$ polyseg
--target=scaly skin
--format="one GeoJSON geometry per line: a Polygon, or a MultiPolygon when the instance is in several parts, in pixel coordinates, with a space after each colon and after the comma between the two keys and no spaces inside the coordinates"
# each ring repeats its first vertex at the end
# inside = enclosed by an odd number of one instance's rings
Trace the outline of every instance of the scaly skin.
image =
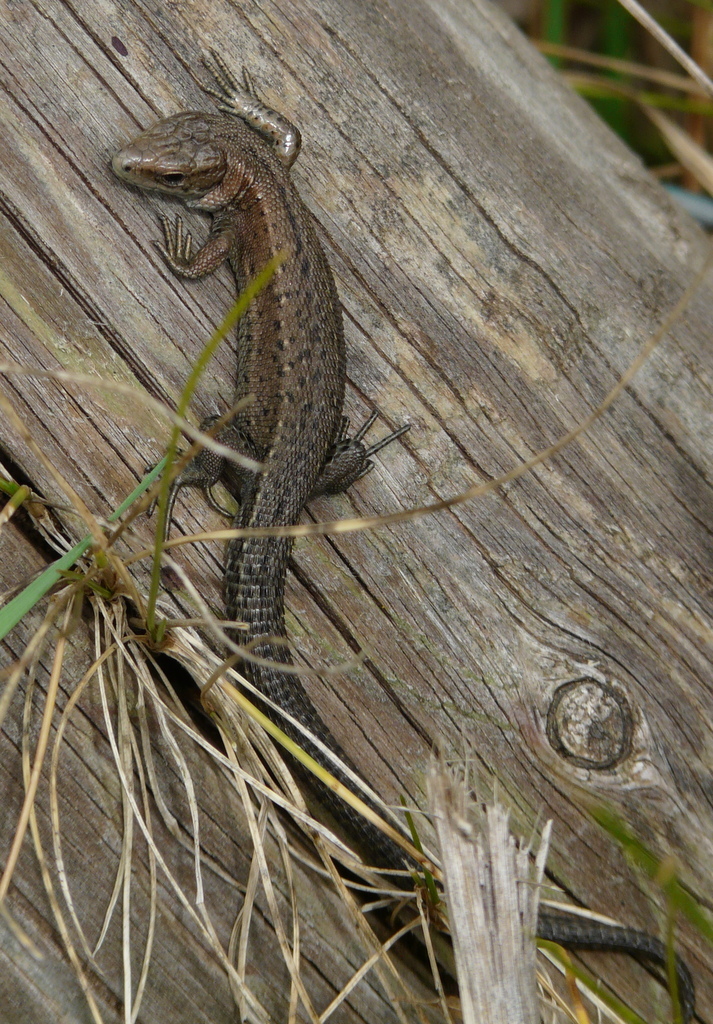
{"type": "MultiPolygon", "coordinates": [[[[208,488],[221,478],[240,504],[234,527],[266,527],[295,524],[310,496],[342,490],[371,467],[369,458],[385,441],[366,449],[359,434],[352,440],[343,439],[342,411],[346,373],[341,312],[332,274],[316,234],[313,220],[293,186],[287,171],[296,154],[282,152],[273,132],[264,135],[234,115],[189,112],[164,119],[145,131],[113,158],[113,168],[121,178],[140,187],[159,190],[183,199],[189,207],[213,213],[213,226],[208,240],[194,255],[179,219],[174,230],[164,218],[165,243],[157,246],[175,274],[194,279],[213,272],[227,257],[240,289],[278,253],[287,253],[286,259],[240,321],[235,402],[251,394],[256,398],[219,437],[221,441],[264,463],[261,474],[245,473],[205,451],[177,483],[208,488]]],[[[250,538],[228,542],[224,586],[227,618],[247,624],[247,630],[234,631],[233,638],[264,660],[291,665],[288,643],[259,642],[261,637],[285,638],[284,583],[292,541],[288,538],[250,538]]],[[[243,667],[252,683],[313,733],[353,769],[357,770],[319,717],[298,676],[246,661],[243,667]]],[[[346,827],[361,849],[380,866],[403,865],[403,856],[373,825],[328,790],[320,788],[319,801],[346,827]]],[[[320,763],[326,762],[323,753],[281,717],[278,725],[320,763]]],[[[348,787],[350,780],[331,763],[325,765],[348,787]]],[[[253,108],[259,114],[259,101],[251,97],[253,108]]]]}
{"type": "MultiPolygon", "coordinates": [[[[290,181],[288,170],[299,152],[299,132],[280,115],[260,104],[246,75],[242,89],[215,55],[209,65],[216,79],[220,113],[188,112],[164,119],[145,131],[113,159],[114,172],[132,184],[165,192],[214,217],[209,239],[193,256],[179,218],[174,230],[164,218],[165,243],[158,246],[170,268],[179,276],[197,278],[211,273],[228,258],[240,289],[280,251],[287,257],[239,323],[236,401],[252,394],[256,398],[219,437],[225,443],[265,464],[260,475],[242,471],[204,451],[176,484],[208,488],[221,478],[240,504],[235,527],[268,527],[295,524],[310,496],[341,491],[370,468],[369,456],[385,442],[366,450],[359,435],[351,441],[343,438],[342,410],[346,373],[342,318],[333,278],[310,215],[290,181]]],[[[292,541],[287,538],[250,538],[228,542],[224,587],[227,618],[247,623],[248,631],[233,634],[238,643],[251,643],[254,654],[275,663],[292,664],[288,645],[259,638],[285,638],[284,583],[292,541]]],[[[660,941],[645,933],[541,910],[537,934],[568,947],[630,953],[666,967],[666,950],[660,941]]],[[[246,661],[245,671],[253,684],[317,736],[350,767],[354,767],[318,715],[298,676],[246,661]]],[[[395,844],[330,791],[320,787],[318,798],[373,865],[404,868],[405,855],[395,844]]],[[[314,758],[348,786],[350,780],[281,717],[276,722],[314,758]]],[[[677,957],[679,993],[686,1022],[694,1009],[694,987],[686,965],[677,957]]],[[[314,788],[314,780],[298,767],[299,775],[314,788]]]]}

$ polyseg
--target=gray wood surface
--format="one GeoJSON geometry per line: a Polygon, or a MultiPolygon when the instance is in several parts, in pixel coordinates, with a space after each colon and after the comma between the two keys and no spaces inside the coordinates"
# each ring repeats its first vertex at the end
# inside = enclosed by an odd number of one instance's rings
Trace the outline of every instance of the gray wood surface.
{"type": "MultiPolygon", "coordinates": [[[[316,519],[369,515],[427,503],[504,472],[564,434],[600,402],[695,274],[706,253],[705,237],[494,6],[450,0],[203,0],[182,4],[43,0],[0,8],[0,290],[0,360],[128,382],[138,396],[12,375],[0,383],[39,446],[97,516],[107,516],[160,454],[167,427],[138,400],[143,390],[173,405],[199,351],[235,294],[228,270],[191,285],[174,279],[151,244],[166,204],[128,190],[112,176],[108,162],[119,146],[159,116],[207,105],[198,55],[211,45],[236,69],[246,64],[266,100],[299,124],[304,141],[294,180],[319,222],[344,307],[349,369],[347,412],[357,424],[376,406],[382,432],[409,420],[412,429],[347,496],[313,503],[316,519]]],[[[466,741],[478,754],[473,769],[485,790],[496,780],[522,831],[552,815],[551,876],[579,901],[630,924],[660,931],[664,901],[586,816],[591,802],[611,803],[656,854],[676,856],[684,882],[704,904],[711,904],[711,484],[713,469],[709,280],[624,395],[587,436],[498,495],[388,529],[299,541],[286,597],[296,653],[315,668],[368,654],[360,670],[307,680],[315,701],[345,748],[387,800],[424,804],[425,772],[433,739],[457,756],[466,741]],[[619,746],[619,763],[596,768],[619,746]]],[[[95,692],[72,718],[70,756],[62,772],[63,818],[88,931],[95,938],[114,879],[122,810],[95,692]]],[[[90,1019],[72,970],[65,962],[28,841],[7,905],[44,950],[45,960],[32,963],[12,939],[3,940],[0,994],[20,1021],[90,1019]]],[[[140,1020],[232,1021],[229,985],[169,890],[162,886],[158,944],[140,1020]]],[[[315,888],[305,900],[305,977],[317,1007],[324,1008],[362,954],[340,934],[338,903],[315,888]]],[[[246,841],[219,774],[195,748],[186,747],[205,817],[207,849],[244,882],[246,841]]],[[[647,1019],[670,1019],[666,995],[650,975],[624,958],[590,956],[588,963],[647,1019]]],[[[8,849],[21,800],[20,695],[1,739],[0,850],[8,849]]],[[[0,461],[47,498],[67,504],[66,496],[5,416],[0,416],[0,461]]],[[[50,555],[25,518],[1,536],[1,583],[10,586],[50,555]]],[[[255,928],[255,984],[278,1020],[286,1019],[286,985],[264,917],[255,928]]],[[[195,420],[227,407],[235,358],[232,342],[218,352],[191,405],[195,420]]],[[[115,928],[90,977],[107,1021],[120,1020],[120,934],[115,928]]],[[[181,563],[213,607],[220,610],[220,544],[182,548],[181,563]]],[[[680,941],[697,980],[701,1016],[711,1018],[713,994],[709,949],[685,926],[680,941]]],[[[333,1020],[390,1020],[378,983],[363,985],[333,1020]]],[[[221,524],[195,494],[180,503],[178,529],[189,533],[221,524]]],[[[62,702],[85,670],[90,616],[73,637],[62,702]]],[[[216,875],[210,896],[226,940],[239,897],[216,875]]],[[[190,889],[192,859],[166,836],[167,857],[190,889]]],[[[177,818],[187,812],[169,760],[156,741],[177,818]]],[[[4,664],[20,653],[38,619],[19,628],[0,654],[4,664]]],[[[74,515],[56,513],[71,538],[86,532],[74,515]]],[[[48,797],[43,786],[37,803],[47,829],[48,797]]],[[[52,655],[45,654],[37,676],[44,687],[52,655]]],[[[136,523],[137,538],[150,539],[151,521],[136,523]]],[[[207,224],[191,217],[197,239],[207,224]]],[[[176,614],[192,613],[177,596],[176,614]]]]}

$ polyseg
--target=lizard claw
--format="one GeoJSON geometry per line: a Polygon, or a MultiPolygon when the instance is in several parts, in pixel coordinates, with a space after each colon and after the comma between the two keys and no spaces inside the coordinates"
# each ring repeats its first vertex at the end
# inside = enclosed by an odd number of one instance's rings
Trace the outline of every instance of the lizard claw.
{"type": "Polygon", "coordinates": [[[259,102],[259,96],[253,80],[247,68],[243,65],[242,72],[242,86],[238,81],[227,64],[215,49],[210,49],[207,55],[203,56],[202,63],[215,80],[218,88],[205,87],[205,91],[219,100],[222,109],[227,113],[236,114],[235,102],[242,100],[247,96],[251,97],[259,102]]]}
{"type": "Polygon", "coordinates": [[[241,91],[238,83],[229,67],[216,50],[211,48],[202,58],[203,65],[212,76],[218,86],[218,89],[207,87],[205,91],[219,99],[225,100],[232,95],[241,91]]]}
{"type": "Polygon", "coordinates": [[[190,233],[184,231],[182,218],[177,215],[174,228],[167,217],[161,214],[161,218],[164,234],[164,241],[155,241],[155,246],[172,269],[181,270],[190,264],[192,244],[192,237],[190,233]]]}
{"type": "Polygon", "coordinates": [[[259,95],[253,80],[246,66],[243,66],[243,82],[245,91],[256,99],[259,99],[259,95]]]}

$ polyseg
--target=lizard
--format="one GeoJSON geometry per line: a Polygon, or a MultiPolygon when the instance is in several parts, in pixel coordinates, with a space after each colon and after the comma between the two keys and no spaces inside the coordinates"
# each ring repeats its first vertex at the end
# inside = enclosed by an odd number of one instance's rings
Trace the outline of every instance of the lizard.
{"type": "MultiPolygon", "coordinates": [[[[287,256],[239,322],[235,402],[252,395],[252,400],[219,435],[219,441],[261,462],[261,472],[247,471],[205,449],[171,485],[171,507],[179,487],[201,487],[212,502],[211,488],[221,480],[240,505],[233,524],[244,529],[294,525],[311,498],[343,491],[372,468],[372,456],[409,429],[404,425],[368,447],[363,439],[376,414],[350,439],[342,410],[346,379],[345,345],[341,310],[334,280],[312,217],[288,175],[301,147],[300,132],[287,118],[266,106],[259,98],[246,70],[242,85],[214,51],[204,61],[216,84],[205,90],[217,100],[217,112],[188,111],[159,120],[116,154],[111,164],[118,177],[140,188],[162,192],[213,218],[207,241],[195,252],[179,215],[174,225],[163,215],[163,240],[155,244],[173,274],[193,280],[210,274],[228,259],[240,291],[279,251],[287,256]]],[[[247,624],[245,639],[258,660],[246,660],[245,670],[250,683],[305,726],[350,768],[357,770],[319,715],[291,666],[284,616],[284,586],[292,538],[275,536],[232,539],[227,544],[224,579],[226,618],[247,624]]],[[[537,935],[570,948],[623,952],[667,966],[667,949],[656,937],[638,930],[541,908],[538,917],[537,935]]],[[[378,868],[404,868],[404,854],[393,841],[330,790],[320,786],[319,801],[378,868]]],[[[279,726],[348,788],[351,780],[301,732],[280,717],[279,726]]],[[[677,955],[676,969],[683,1016],[688,1022],[694,1011],[694,986],[687,965],[677,955]]],[[[215,416],[201,424],[207,430],[215,416]]],[[[307,773],[296,767],[303,782],[307,773]]]]}

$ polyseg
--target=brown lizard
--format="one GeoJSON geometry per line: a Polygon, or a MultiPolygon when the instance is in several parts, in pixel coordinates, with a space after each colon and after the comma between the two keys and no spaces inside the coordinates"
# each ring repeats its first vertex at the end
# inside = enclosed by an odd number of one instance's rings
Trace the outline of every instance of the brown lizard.
{"type": "MultiPolygon", "coordinates": [[[[207,490],[221,479],[240,504],[235,527],[269,527],[295,524],[305,506],[314,496],[342,491],[371,468],[370,457],[409,428],[403,426],[369,448],[362,441],[374,415],[354,438],[348,439],[342,412],[346,372],[342,316],[333,278],[310,214],[292,184],[288,172],[300,149],[300,134],[289,121],[260,102],[246,73],[242,87],[215,53],[206,63],[215,78],[219,113],[187,112],[163,119],[143,133],[113,158],[115,174],[134,185],[164,192],[214,217],[208,240],[194,255],[179,217],[174,227],[163,217],[164,243],[156,243],[170,269],[179,276],[195,279],[212,273],[228,258],[240,290],[280,251],[287,256],[239,323],[236,401],[251,395],[254,399],[219,436],[221,441],[264,464],[259,474],[241,469],[206,450],[194,460],[173,487],[197,486],[207,490]]],[[[231,540],[227,548],[224,589],[227,618],[248,624],[247,633],[235,637],[251,644],[251,652],[273,665],[246,661],[247,676],[258,689],[305,726],[350,767],[354,767],[318,715],[297,675],[279,669],[291,663],[284,621],[284,583],[292,539],[269,537],[231,540]]],[[[578,916],[540,910],[537,935],[569,947],[626,952],[666,966],[666,949],[658,939],[639,931],[591,921],[578,916]]],[[[403,868],[405,855],[391,840],[328,789],[321,788],[319,799],[375,864],[385,868],[403,868]]],[[[306,737],[281,718],[277,724],[349,788],[349,779],[306,737]]],[[[694,1008],[693,983],[685,963],[677,958],[678,988],[686,1021],[694,1008]]]]}

